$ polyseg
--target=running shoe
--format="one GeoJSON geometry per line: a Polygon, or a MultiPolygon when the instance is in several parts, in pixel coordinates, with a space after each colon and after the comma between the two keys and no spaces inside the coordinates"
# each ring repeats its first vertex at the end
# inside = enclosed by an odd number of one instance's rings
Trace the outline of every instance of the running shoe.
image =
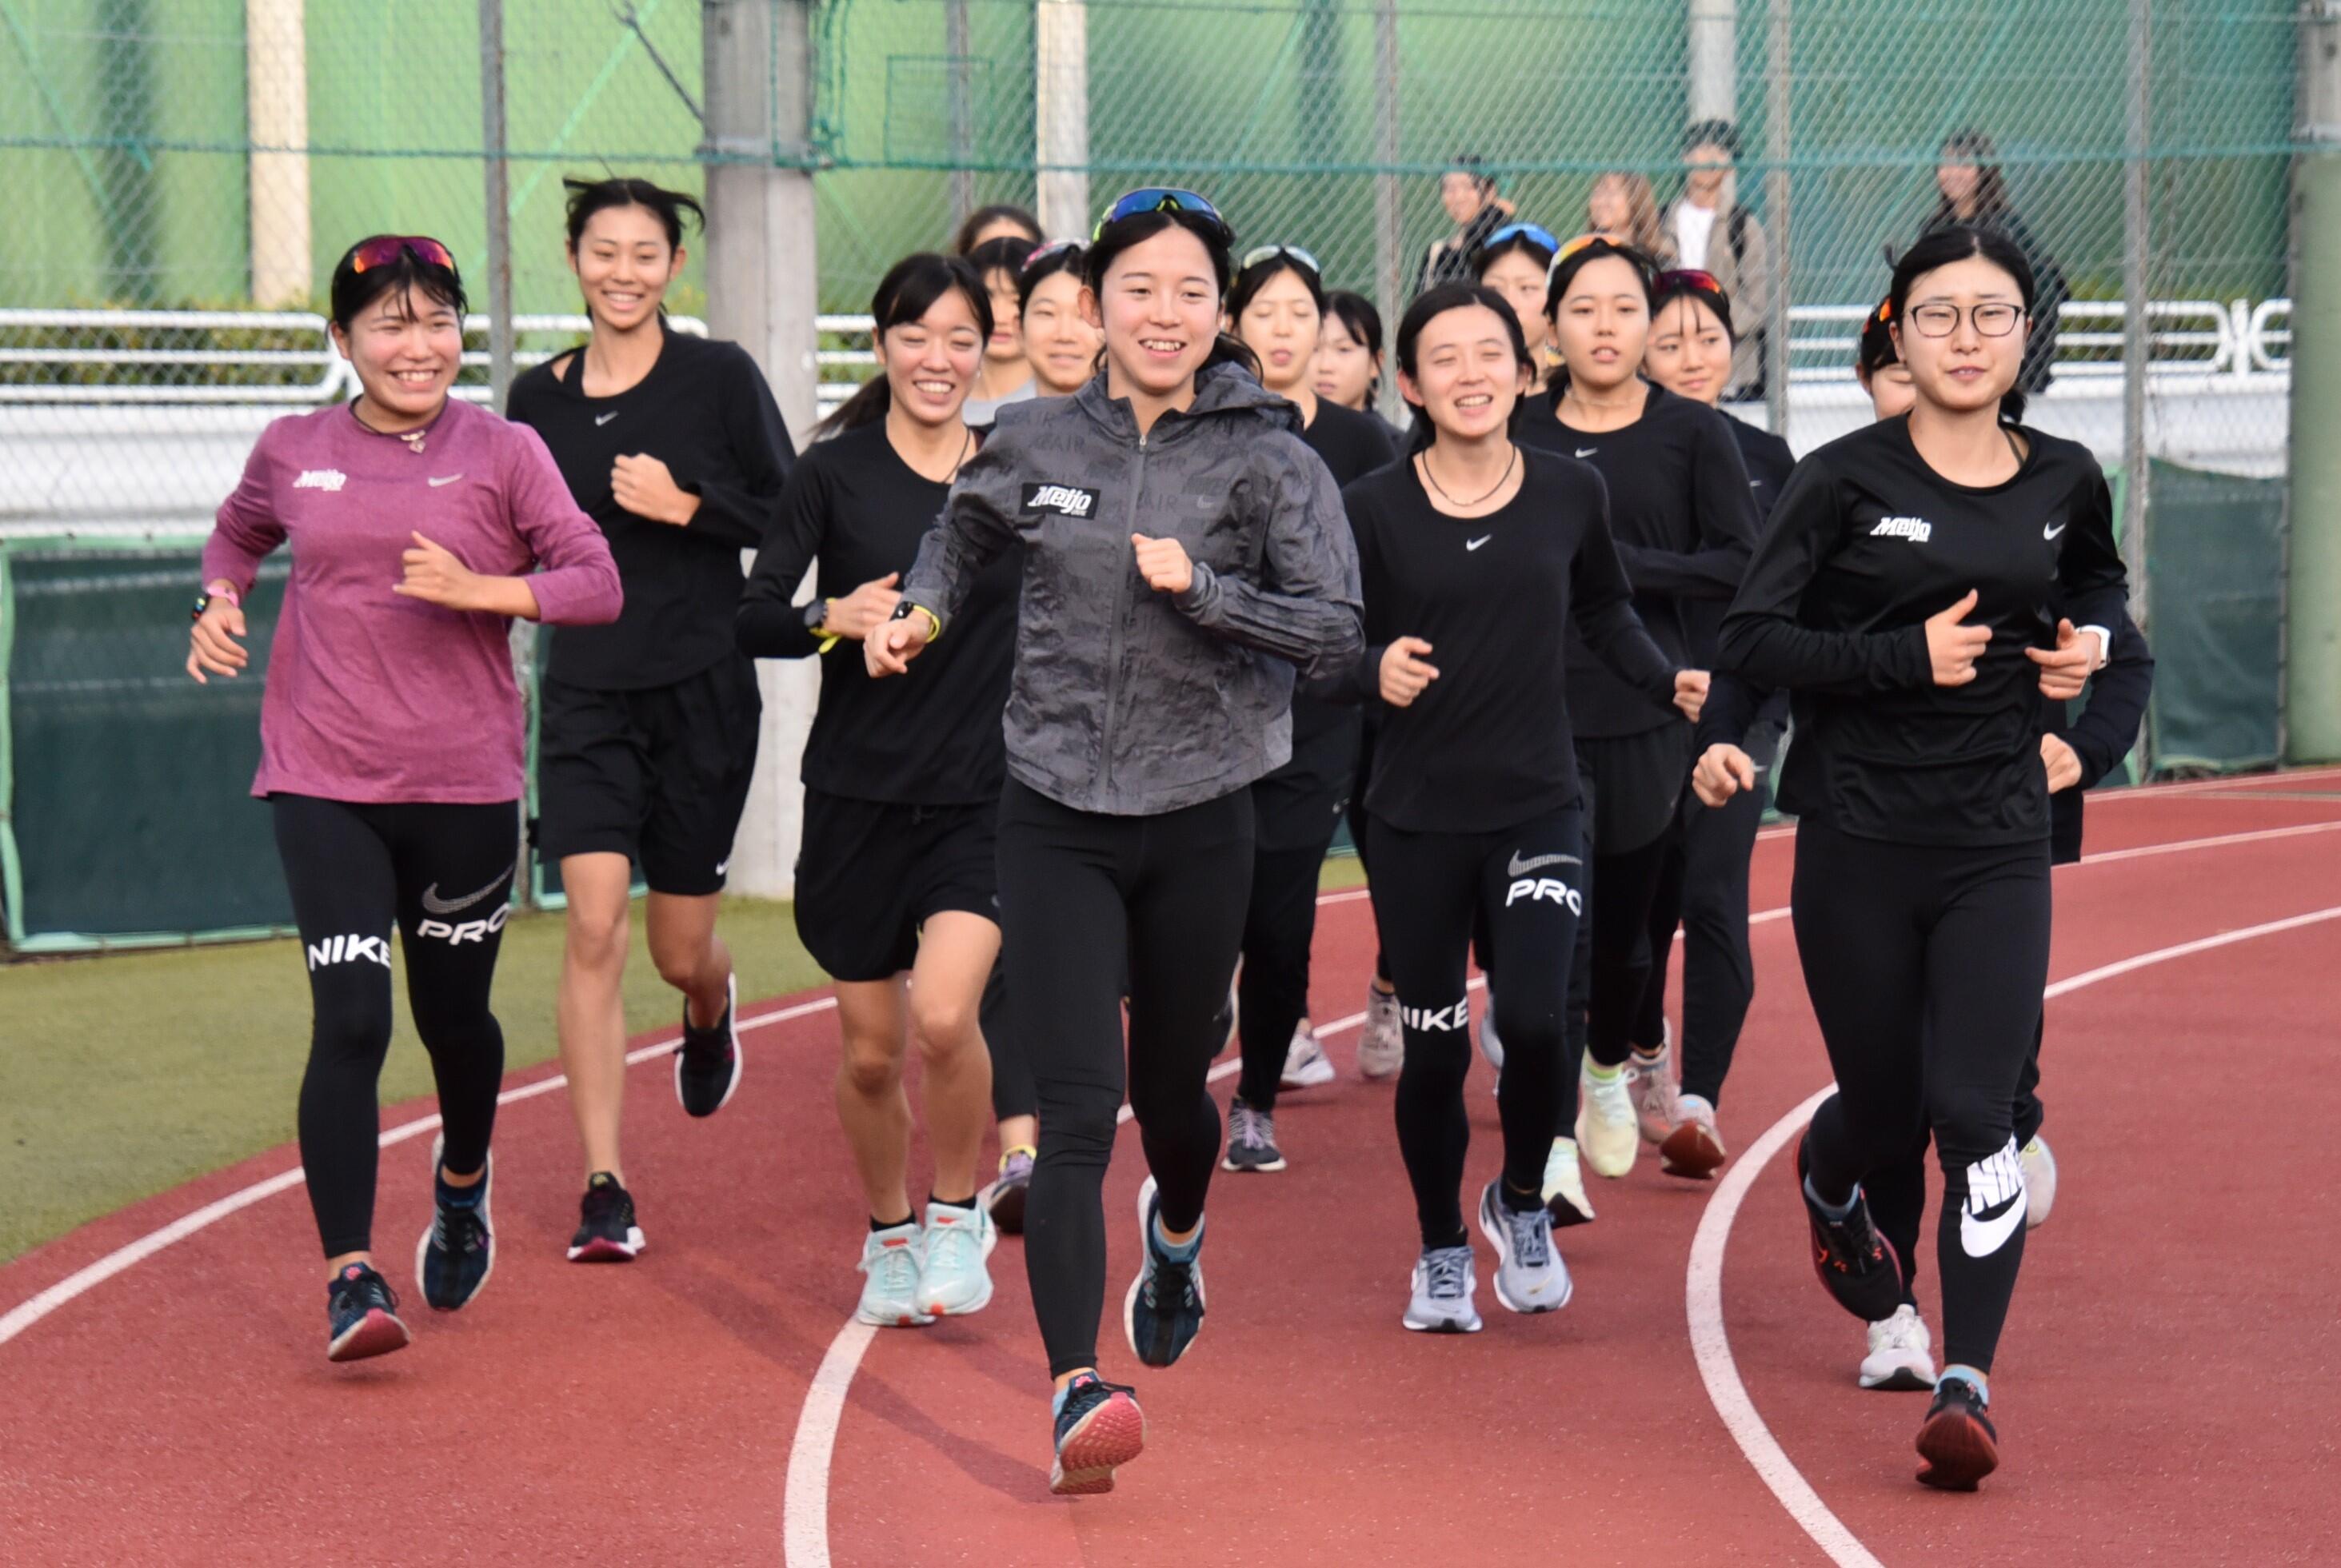
{"type": "Polygon", "coordinates": [[[2019,1158],[2026,1185],[2027,1207],[2026,1224],[2027,1231],[2047,1222],[2055,1199],[2057,1183],[2057,1166],[2054,1155],[2045,1138],[2037,1135],[2021,1148],[2019,1158]]]}
{"type": "Polygon", "coordinates": [[[1053,1419],[1055,1455],[1050,1480],[1050,1491],[1056,1495],[1093,1495],[1113,1491],[1115,1469],[1138,1458],[1143,1448],[1146,1423],[1131,1387],[1105,1383],[1092,1372],[1078,1374],[1067,1386],[1053,1419]]]}
{"type": "Polygon", "coordinates": [[[633,1260],[647,1245],[630,1195],[611,1172],[595,1172],[590,1177],[581,1201],[581,1221],[566,1251],[567,1259],[573,1262],[628,1262],[633,1260]]]}
{"type": "Polygon", "coordinates": [[[743,1058],[736,1029],[736,977],[727,977],[727,999],[722,1016],[716,1025],[703,1029],[692,1025],[685,1004],[682,1041],[675,1052],[675,1083],[678,1098],[686,1112],[695,1117],[710,1116],[725,1106],[738,1087],[743,1058]]]}
{"type": "Polygon", "coordinates": [[[860,1267],[866,1276],[856,1311],[858,1321],[878,1326],[909,1326],[931,1324],[934,1318],[920,1307],[922,1255],[921,1229],[913,1219],[868,1234],[860,1267]]]}
{"type": "Polygon", "coordinates": [[[1858,1382],[1862,1388],[1890,1391],[1925,1391],[1934,1387],[1936,1377],[1929,1331],[1914,1306],[1905,1302],[1891,1317],[1868,1325],[1868,1354],[1860,1364],[1858,1382]]]}
{"type": "Polygon", "coordinates": [[[1669,1045],[1662,1045],[1655,1057],[1646,1057],[1638,1051],[1630,1057],[1629,1067],[1629,1092],[1642,1140],[1653,1145],[1662,1145],[1680,1118],[1679,1092],[1669,1045]]]}
{"type": "Polygon", "coordinates": [[[1370,1080],[1386,1078],[1396,1075],[1403,1066],[1403,1039],[1399,1001],[1394,992],[1386,993],[1370,983],[1368,1003],[1358,1049],[1358,1062],[1361,1076],[1370,1080]]]}
{"type": "MultiPolygon", "coordinates": [[[[1184,1262],[1168,1256],[1157,1238],[1158,1188],[1151,1175],[1140,1188],[1137,1209],[1141,1233],[1141,1267],[1125,1296],[1125,1335],[1141,1362],[1152,1367],[1174,1365],[1200,1333],[1205,1315],[1205,1295],[1199,1245],[1184,1262]]],[[[1200,1221],[1192,1243],[1202,1240],[1200,1221]]]]}
{"type": "Polygon", "coordinates": [[[489,1157],[479,1183],[469,1188],[455,1188],[441,1179],[443,1136],[434,1139],[432,1165],[435,1210],[433,1223],[417,1241],[415,1273],[427,1304],[437,1311],[455,1311],[465,1305],[484,1286],[493,1269],[495,1247],[490,1206],[493,1156],[489,1157]]]}
{"type": "Polygon", "coordinates": [[[1852,1208],[1841,1217],[1831,1216],[1811,1197],[1805,1182],[1808,1161],[1808,1132],[1799,1139],[1795,1171],[1800,1198],[1807,1211],[1817,1276],[1838,1304],[1868,1324],[1892,1317],[1901,1305],[1904,1275],[1895,1248],[1873,1226],[1866,1196],[1857,1189],[1852,1208]]]}
{"type": "Polygon", "coordinates": [[[919,1301],[922,1313],[932,1317],[967,1315],[981,1310],[991,1299],[993,1287],[986,1263],[997,1243],[997,1230],[988,1211],[980,1203],[971,1209],[931,1202],[926,1210],[920,1268],[919,1301]]]}
{"type": "Polygon", "coordinates": [[[1578,1145],[1572,1137],[1556,1137],[1549,1154],[1541,1193],[1557,1228],[1589,1223],[1596,1217],[1583,1183],[1578,1145]]]}
{"type": "Polygon", "coordinates": [[[1479,1052],[1499,1077],[1504,1060],[1504,1048],[1495,1023],[1494,996],[1491,986],[1487,992],[1477,1031],[1477,1044],[1479,1052]]]}
{"type": "Polygon", "coordinates": [[[1640,1139],[1635,1107],[1629,1088],[1627,1068],[1621,1067],[1604,1081],[1584,1072],[1580,1079],[1580,1106],[1574,1131],[1585,1160],[1596,1174],[1614,1180],[1629,1175],[1638,1156],[1640,1139]]]}
{"type": "Polygon", "coordinates": [[[999,1177],[984,1194],[984,1203],[999,1233],[1021,1236],[1037,1151],[1025,1146],[1009,1148],[1001,1158],[999,1177]]]}
{"type": "Polygon", "coordinates": [[[1506,1308],[1523,1315],[1555,1311],[1567,1305],[1574,1289],[1567,1267],[1553,1242],[1551,1215],[1541,1206],[1524,1211],[1515,1211],[1501,1202],[1499,1176],[1484,1188],[1478,1213],[1480,1229],[1498,1252],[1499,1264],[1494,1281],[1497,1298],[1506,1308]]]}
{"type": "Polygon", "coordinates": [[[1716,1127],[1716,1110],[1703,1096],[1678,1095],[1676,1108],[1677,1119],[1660,1145],[1661,1170],[1668,1175],[1705,1181],[1728,1159],[1728,1153],[1716,1127]]]}
{"type": "Polygon", "coordinates": [[[1410,1303],[1401,1321],[1407,1329],[1420,1332],[1459,1334],[1479,1333],[1484,1325],[1475,1306],[1476,1277],[1474,1255],[1469,1245],[1424,1249],[1412,1269],[1410,1303]]]}
{"type": "Polygon", "coordinates": [[[1331,1082],[1337,1073],[1313,1028],[1304,1022],[1296,1026],[1280,1076],[1280,1087],[1289,1089],[1305,1088],[1331,1082]]]}
{"type": "Polygon", "coordinates": [[[1273,1111],[1254,1108],[1239,1097],[1231,1102],[1229,1116],[1227,1146],[1221,1164],[1224,1171],[1270,1173],[1287,1169],[1287,1162],[1275,1141],[1273,1111]]]}
{"type": "Polygon", "coordinates": [[[1971,1491],[1998,1465],[1996,1428],[1987,1416],[1987,1404],[1974,1384],[1962,1375],[1940,1379],[1917,1441],[1918,1451],[1925,1463],[1916,1477],[1928,1485],[1949,1491],[1971,1491]]]}
{"type": "Polygon", "coordinates": [[[348,1362],[380,1355],[405,1347],[410,1342],[409,1331],[396,1314],[397,1297],[382,1275],[366,1264],[354,1262],[344,1266],[328,1286],[329,1340],[328,1359],[334,1362],[348,1362]]]}

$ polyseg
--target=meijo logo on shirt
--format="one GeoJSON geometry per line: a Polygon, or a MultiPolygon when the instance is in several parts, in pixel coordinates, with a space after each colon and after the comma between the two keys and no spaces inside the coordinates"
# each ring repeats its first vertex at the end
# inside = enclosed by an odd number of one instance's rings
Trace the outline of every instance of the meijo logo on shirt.
{"type": "Polygon", "coordinates": [[[346,475],[340,471],[324,470],[321,471],[304,471],[295,481],[293,489],[311,488],[337,492],[346,484],[346,475]]]}
{"type": "Polygon", "coordinates": [[[1022,491],[1022,505],[1025,511],[1051,511],[1069,518],[1084,519],[1092,515],[1099,497],[1097,491],[1062,484],[1037,483],[1024,485],[1022,491]]]}
{"type": "Polygon", "coordinates": [[[1931,534],[1931,522],[1919,518],[1907,516],[1883,517],[1870,532],[1873,538],[1902,538],[1917,543],[1928,542],[1931,534]]]}

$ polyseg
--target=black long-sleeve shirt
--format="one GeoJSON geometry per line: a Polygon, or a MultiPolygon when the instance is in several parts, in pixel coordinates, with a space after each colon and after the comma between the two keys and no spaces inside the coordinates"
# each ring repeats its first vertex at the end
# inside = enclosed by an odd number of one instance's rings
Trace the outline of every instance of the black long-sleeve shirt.
{"type": "MultiPolygon", "coordinates": [[[[914,679],[872,679],[859,640],[839,640],[821,660],[821,690],[800,769],[806,786],[849,798],[919,805],[979,804],[998,799],[1006,778],[1002,719],[1013,657],[1020,552],[1010,549],[979,571],[950,635],[922,654],[914,679]]],[[[892,572],[906,574],[950,488],[916,473],[896,452],[881,420],[813,445],[797,463],[737,610],[737,646],[754,658],[814,657],[821,641],[805,623],[806,605],[843,596],[892,572]],[[816,595],[803,605],[792,601],[806,568],[818,562],[816,595]]]]}
{"type": "Polygon", "coordinates": [[[1797,735],[1778,782],[1780,808],[1857,836],[1925,845],[1999,845],[2046,837],[2051,818],[2037,741],[2043,728],[2037,669],[2023,650],[2053,647],[2057,619],[2111,627],[2126,607],[2127,578],[2112,536],[2110,494],[2096,458],[2080,444],[2022,428],[2028,451],[2014,478],[1992,487],[1958,486],[1937,474],[1915,450],[1905,418],[1868,425],[1809,454],[1794,471],[1722,628],[1720,667],[1758,685],[1791,688],[1797,735]],[[1937,687],[1922,623],[1973,590],[1980,596],[1967,622],[1993,631],[1970,683],[1937,687]]]}
{"type": "Polygon", "coordinates": [[[732,623],[742,586],[742,551],[761,545],[796,453],[769,387],[749,354],[734,344],[665,330],[660,355],[643,380],[617,395],[597,399],[583,392],[583,352],[537,366],[515,380],[507,402],[507,416],[541,434],[576,502],[603,530],[625,589],[625,608],[613,625],[563,628],[553,636],[548,674],[563,681],[600,690],[639,690],[680,681],[734,655],[732,623]],[[618,504],[611,474],[617,456],[640,454],[663,461],[679,487],[701,499],[692,519],[680,527],[639,517],[618,504]]]}
{"type": "MultiPolygon", "coordinates": [[[[1589,433],[1560,422],[1559,388],[1531,402],[1520,422],[1520,441],[1591,464],[1607,482],[1617,555],[1632,587],[1634,608],[1654,640],[1676,663],[1698,667],[1689,606],[1698,600],[1726,604],[1738,587],[1754,541],[1758,514],[1745,465],[1728,418],[1711,408],[1649,384],[1642,414],[1634,423],[1614,431],[1589,433]]],[[[1591,739],[1639,734],[1679,719],[1669,701],[1654,704],[1620,680],[1580,640],[1571,653],[1570,704],[1578,732],[1591,739]]]]}
{"type": "Polygon", "coordinates": [[[1604,482],[1589,466],[1526,448],[1521,489],[1507,505],[1480,518],[1452,518],[1434,507],[1410,461],[1389,466],[1348,487],[1343,495],[1359,546],[1368,642],[1354,680],[1360,696],[1379,692],[1380,661],[1390,644],[1402,635],[1424,639],[1439,677],[1408,707],[1383,709],[1366,802],[1371,815],[1406,831],[1479,832],[1513,826],[1578,801],[1569,648],[1573,629],[1641,702],[1670,705],[1678,664],[1649,637],[1633,610],[1626,577],[1610,541],[1604,482]]]}

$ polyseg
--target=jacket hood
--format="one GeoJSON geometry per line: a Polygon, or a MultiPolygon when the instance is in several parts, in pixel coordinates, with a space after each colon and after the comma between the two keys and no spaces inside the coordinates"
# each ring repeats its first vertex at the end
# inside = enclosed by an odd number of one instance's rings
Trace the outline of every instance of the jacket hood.
{"type": "MultiPolygon", "coordinates": [[[[1197,397],[1187,412],[1163,416],[1181,425],[1210,416],[1254,417],[1268,420],[1273,427],[1299,433],[1303,427],[1298,407],[1281,396],[1269,392],[1240,365],[1225,362],[1207,367],[1198,377],[1197,397]]],[[[1107,372],[1101,370],[1073,396],[1077,405],[1117,440],[1135,446],[1139,438],[1136,421],[1128,399],[1113,397],[1107,391],[1107,372]]],[[[1158,422],[1157,430],[1167,435],[1171,432],[1158,422]]]]}

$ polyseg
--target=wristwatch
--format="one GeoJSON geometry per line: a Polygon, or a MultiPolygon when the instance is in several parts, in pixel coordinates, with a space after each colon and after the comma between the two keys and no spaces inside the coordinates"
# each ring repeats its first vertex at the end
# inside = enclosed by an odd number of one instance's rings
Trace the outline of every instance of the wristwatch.
{"type": "Polygon", "coordinates": [[[803,625],[808,633],[819,636],[825,624],[832,600],[823,599],[813,601],[805,607],[802,612],[803,625]]]}
{"type": "Polygon", "coordinates": [[[199,621],[215,599],[224,600],[233,607],[241,608],[240,595],[232,588],[215,596],[207,590],[200,590],[192,607],[191,621],[199,621]]]}

